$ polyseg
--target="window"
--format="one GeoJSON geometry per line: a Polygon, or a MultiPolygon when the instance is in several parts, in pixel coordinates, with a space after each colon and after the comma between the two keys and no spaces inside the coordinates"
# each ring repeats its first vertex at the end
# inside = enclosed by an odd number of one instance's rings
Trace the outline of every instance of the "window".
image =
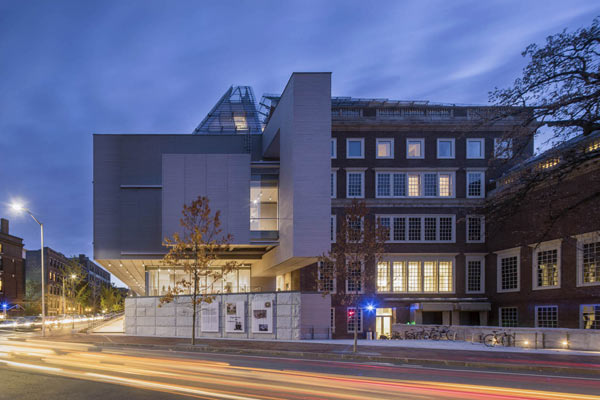
{"type": "Polygon", "coordinates": [[[485,289],[484,284],[485,280],[484,273],[485,275],[484,266],[484,256],[466,256],[466,293],[484,293],[485,289]]]}
{"type": "Polygon", "coordinates": [[[330,240],[333,244],[334,243],[336,242],[337,230],[336,221],[336,217],[335,215],[331,215],[330,218],[330,240]]]}
{"type": "Polygon", "coordinates": [[[452,195],[452,174],[444,174],[440,173],[439,176],[439,196],[442,197],[451,197],[452,195]]]}
{"type": "Polygon", "coordinates": [[[317,266],[318,266],[318,292],[324,292],[335,293],[336,287],[336,282],[335,275],[334,264],[329,262],[319,262],[317,266]]]}
{"type": "Polygon", "coordinates": [[[330,309],[330,329],[331,333],[335,333],[335,308],[333,307],[331,308],[330,309]]]}
{"type": "Polygon", "coordinates": [[[385,230],[385,240],[388,241],[390,240],[390,222],[391,218],[389,217],[379,217],[377,218],[379,226],[385,230]]]}
{"type": "Polygon", "coordinates": [[[420,180],[421,176],[418,174],[409,174],[408,177],[408,195],[411,197],[416,197],[420,196],[420,180]]]}
{"type": "Polygon", "coordinates": [[[355,172],[347,171],[347,198],[363,198],[364,188],[364,172],[355,172]]]}
{"type": "Polygon", "coordinates": [[[347,265],[348,270],[348,274],[346,282],[346,293],[362,293],[363,280],[362,275],[362,264],[359,262],[352,262],[347,265]]]}
{"type": "Polygon", "coordinates": [[[394,158],[394,149],[393,151],[394,143],[394,139],[376,139],[376,158],[394,158]]]}
{"type": "Polygon", "coordinates": [[[379,262],[377,265],[377,292],[387,292],[390,290],[389,283],[389,273],[390,271],[388,262],[379,262]]]}
{"type": "Polygon", "coordinates": [[[245,115],[234,115],[233,117],[236,130],[237,131],[246,131],[248,130],[248,126],[247,121],[245,115]]]}
{"type": "Polygon", "coordinates": [[[362,332],[362,312],[363,310],[359,308],[358,310],[353,307],[347,307],[347,332],[352,333],[356,330],[358,333],[362,332]]]}
{"type": "Polygon", "coordinates": [[[406,196],[406,174],[402,173],[395,173],[397,174],[393,174],[393,196],[396,197],[402,197],[406,196]]]}
{"type": "Polygon", "coordinates": [[[362,224],[363,222],[362,218],[354,217],[347,217],[347,229],[348,241],[355,242],[360,241],[363,233],[363,228],[362,224]]]}
{"type": "Polygon", "coordinates": [[[391,197],[392,190],[391,189],[391,174],[387,173],[376,173],[376,193],[377,197],[391,197]]]}
{"type": "Polygon", "coordinates": [[[559,249],[555,248],[553,249],[536,249],[534,252],[534,289],[551,288],[556,288],[560,286],[559,279],[559,249]]]}
{"type": "Polygon", "coordinates": [[[515,249],[498,253],[497,272],[497,293],[510,292],[515,292],[520,290],[520,254],[519,256],[520,248],[515,249]]]}
{"type": "Polygon", "coordinates": [[[558,328],[558,306],[535,306],[535,326],[541,328],[558,328]]]}
{"type": "Polygon", "coordinates": [[[425,173],[423,177],[424,177],[424,196],[433,196],[433,197],[437,196],[437,174],[435,173],[425,173]]]}
{"type": "Polygon", "coordinates": [[[337,140],[336,138],[332,138],[330,142],[330,153],[331,159],[335,159],[337,156],[337,140]]]}
{"type": "Polygon", "coordinates": [[[467,171],[467,188],[466,190],[468,198],[480,198],[484,197],[484,172],[478,171],[467,171]]]}
{"type": "Polygon", "coordinates": [[[466,139],[466,147],[467,159],[481,159],[485,158],[484,153],[485,155],[484,140],[485,139],[482,138],[478,139],[466,139]]]}
{"type": "Polygon", "coordinates": [[[360,159],[364,158],[364,138],[358,138],[356,139],[347,139],[346,143],[347,145],[347,158],[351,159],[353,158],[360,159]]]}
{"type": "Polygon", "coordinates": [[[336,198],[337,194],[337,170],[332,170],[331,172],[330,185],[330,197],[332,198],[336,198]]]}
{"type": "Polygon", "coordinates": [[[467,228],[467,237],[466,239],[467,243],[482,243],[485,241],[484,228],[484,216],[467,216],[466,220],[467,228]]]}
{"type": "Polygon", "coordinates": [[[420,261],[410,259],[406,261],[383,262],[378,265],[377,282],[377,289],[379,292],[386,291],[390,291],[390,275],[391,277],[391,292],[412,292],[435,293],[453,292],[454,263],[449,260],[424,259],[420,261]],[[390,272],[390,264],[392,268],[390,272]]]}
{"type": "Polygon", "coordinates": [[[388,241],[395,242],[454,242],[454,216],[450,215],[446,216],[430,215],[422,216],[408,215],[378,215],[377,218],[379,222],[380,226],[387,228],[389,230],[388,241]]]}
{"type": "Polygon", "coordinates": [[[600,329],[600,304],[595,304],[591,305],[581,305],[581,315],[580,328],[585,329],[600,329]]]}
{"type": "Polygon", "coordinates": [[[499,326],[504,327],[514,327],[518,326],[518,311],[517,307],[499,307],[499,326]]]}
{"type": "Polygon", "coordinates": [[[437,139],[437,159],[455,159],[455,151],[454,147],[455,141],[453,138],[446,138],[442,139],[437,139]]]}
{"type": "Polygon", "coordinates": [[[508,159],[512,157],[513,153],[512,143],[512,139],[494,138],[494,157],[501,159],[508,159]]]}
{"type": "Polygon", "coordinates": [[[592,232],[577,236],[577,286],[587,286],[600,285],[600,232],[592,232]]]}
{"type": "Polygon", "coordinates": [[[420,159],[424,158],[424,139],[407,139],[407,158],[412,159],[420,159]]]}

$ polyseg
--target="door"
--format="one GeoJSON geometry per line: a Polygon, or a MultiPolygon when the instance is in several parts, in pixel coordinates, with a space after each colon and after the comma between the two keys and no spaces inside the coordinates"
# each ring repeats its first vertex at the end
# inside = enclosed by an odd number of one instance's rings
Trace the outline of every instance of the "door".
{"type": "Polygon", "coordinates": [[[391,335],[392,312],[391,308],[378,308],[376,311],[376,339],[379,339],[381,335],[383,335],[389,338],[391,335]]]}

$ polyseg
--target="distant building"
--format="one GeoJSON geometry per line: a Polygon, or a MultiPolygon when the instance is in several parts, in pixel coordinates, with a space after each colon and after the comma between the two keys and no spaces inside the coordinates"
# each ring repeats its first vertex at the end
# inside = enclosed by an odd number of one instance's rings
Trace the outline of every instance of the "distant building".
{"type": "MultiPolygon", "coordinates": [[[[68,306],[67,301],[63,297],[63,285],[62,276],[65,266],[69,263],[69,259],[63,254],[45,246],[44,251],[44,261],[45,265],[47,302],[46,307],[46,311],[47,315],[56,315],[65,313],[68,306]]],[[[101,287],[110,285],[110,274],[90,260],[87,256],[81,254],[75,258],[81,267],[84,275],[84,281],[88,283],[91,291],[90,306],[88,312],[97,312],[100,299],[101,287]]],[[[26,250],[26,280],[32,282],[39,283],[41,278],[40,263],[40,250],[26,250]]]]}
{"type": "Polygon", "coordinates": [[[10,311],[20,307],[24,299],[25,295],[24,261],[23,258],[23,239],[9,234],[9,221],[6,219],[0,219],[0,305],[0,313],[2,313],[4,303],[10,311]]]}

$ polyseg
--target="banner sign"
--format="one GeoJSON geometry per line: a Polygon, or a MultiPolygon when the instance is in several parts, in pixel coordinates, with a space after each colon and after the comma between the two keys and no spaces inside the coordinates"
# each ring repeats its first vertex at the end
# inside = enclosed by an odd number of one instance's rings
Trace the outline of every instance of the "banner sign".
{"type": "Polygon", "coordinates": [[[254,299],[252,302],[252,333],[272,333],[273,321],[273,304],[272,300],[263,298],[261,299],[254,299]]]}
{"type": "Polygon", "coordinates": [[[201,312],[201,332],[219,332],[219,301],[214,301],[211,303],[202,303],[201,312]]]}

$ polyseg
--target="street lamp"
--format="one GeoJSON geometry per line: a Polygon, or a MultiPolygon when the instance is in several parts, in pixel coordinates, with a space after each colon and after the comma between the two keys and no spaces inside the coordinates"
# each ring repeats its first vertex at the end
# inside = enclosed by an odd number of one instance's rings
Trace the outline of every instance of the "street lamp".
{"type": "Polygon", "coordinates": [[[71,274],[71,294],[73,297],[72,306],[72,329],[75,329],[75,311],[76,307],[75,302],[75,284],[76,274],[71,274]]]}
{"type": "Polygon", "coordinates": [[[42,305],[42,336],[45,336],[45,284],[44,251],[44,241],[43,224],[27,209],[21,204],[17,203],[14,203],[10,205],[12,209],[17,212],[25,212],[31,216],[35,222],[39,224],[40,228],[41,238],[41,248],[40,252],[41,260],[41,275],[42,305]]]}

